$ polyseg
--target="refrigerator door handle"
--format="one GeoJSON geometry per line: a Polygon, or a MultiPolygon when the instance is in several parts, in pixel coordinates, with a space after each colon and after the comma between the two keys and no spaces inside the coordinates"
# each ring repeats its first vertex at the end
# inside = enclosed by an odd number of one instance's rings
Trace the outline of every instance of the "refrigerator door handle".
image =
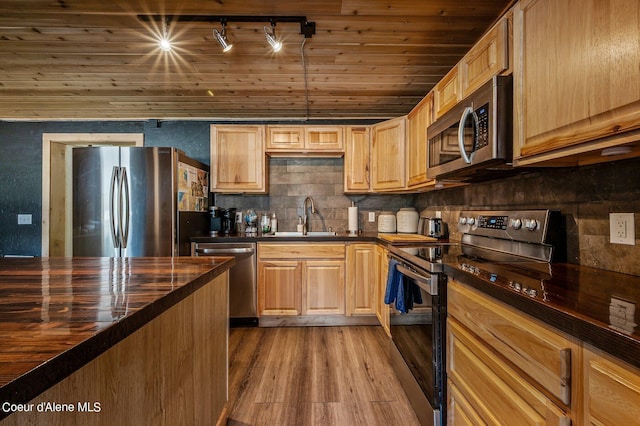
{"type": "Polygon", "coordinates": [[[121,167],[119,197],[119,204],[120,202],[119,210],[120,226],[121,248],[126,249],[128,240],[130,220],[130,199],[129,188],[127,176],[126,167],[121,167]],[[124,218],[123,215],[123,208],[122,204],[124,204],[124,218]]]}
{"type": "Polygon", "coordinates": [[[119,167],[115,166],[114,165],[111,178],[109,203],[110,207],[110,217],[109,219],[112,237],[113,244],[114,248],[119,248],[119,237],[117,233],[116,224],[116,210],[115,212],[116,204],[115,200],[116,192],[116,186],[119,179],[119,167]]]}

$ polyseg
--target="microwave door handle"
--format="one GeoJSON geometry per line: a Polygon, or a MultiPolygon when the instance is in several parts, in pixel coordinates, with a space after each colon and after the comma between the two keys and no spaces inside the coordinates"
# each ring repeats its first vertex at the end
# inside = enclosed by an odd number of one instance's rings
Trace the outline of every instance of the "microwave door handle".
{"type": "MultiPolygon", "coordinates": [[[[470,115],[474,121],[474,128],[477,128],[478,119],[476,114],[472,107],[466,107],[463,112],[459,123],[458,132],[458,136],[459,150],[463,159],[467,164],[471,164],[474,150],[468,155],[465,149],[464,138],[464,131],[465,123],[470,115]]],[[[475,133],[473,136],[475,146],[475,133]]]]}

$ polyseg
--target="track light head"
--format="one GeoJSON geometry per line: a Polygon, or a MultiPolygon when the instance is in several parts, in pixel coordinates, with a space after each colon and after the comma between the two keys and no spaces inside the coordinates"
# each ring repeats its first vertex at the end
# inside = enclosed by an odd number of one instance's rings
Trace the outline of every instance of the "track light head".
{"type": "Polygon", "coordinates": [[[226,34],[226,23],[225,21],[221,21],[222,27],[221,31],[216,30],[218,29],[213,29],[213,34],[225,53],[231,50],[233,46],[228,40],[226,34]]]}
{"type": "Polygon", "coordinates": [[[275,34],[275,22],[272,21],[272,26],[270,30],[268,27],[264,27],[265,35],[267,40],[269,44],[272,48],[274,52],[279,52],[282,48],[282,44],[277,38],[275,34]]]}

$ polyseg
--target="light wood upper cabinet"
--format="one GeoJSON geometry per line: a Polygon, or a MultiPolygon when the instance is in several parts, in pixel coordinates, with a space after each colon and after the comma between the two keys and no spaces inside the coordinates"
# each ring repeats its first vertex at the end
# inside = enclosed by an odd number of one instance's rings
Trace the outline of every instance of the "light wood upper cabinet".
{"type": "Polygon", "coordinates": [[[510,14],[503,18],[482,37],[463,58],[459,65],[459,69],[461,85],[461,99],[463,99],[492,78],[494,75],[498,75],[503,73],[509,69],[509,58],[510,18],[510,14]]]}
{"type": "Polygon", "coordinates": [[[372,128],[371,171],[371,189],[375,191],[383,191],[402,190],[406,188],[406,169],[405,145],[406,131],[406,116],[404,116],[376,124],[372,128]]]}
{"type": "Polygon", "coordinates": [[[456,65],[437,83],[433,90],[434,96],[434,110],[436,119],[440,117],[458,103],[462,98],[462,94],[459,73],[459,66],[456,65]]]}
{"type": "Polygon", "coordinates": [[[584,407],[585,411],[584,424],[601,425],[625,425],[638,424],[640,417],[640,369],[629,365],[596,349],[587,346],[583,349],[584,369],[584,384],[585,392],[584,407]]]}
{"type": "Polygon", "coordinates": [[[267,167],[264,140],[264,126],[223,126],[211,125],[211,163],[211,191],[223,193],[267,193],[267,167]]]}
{"type": "Polygon", "coordinates": [[[357,127],[352,127],[348,126],[345,130],[344,180],[344,193],[365,193],[370,191],[370,135],[371,131],[369,126],[357,127]]]}
{"type": "Polygon", "coordinates": [[[376,263],[376,244],[351,243],[346,246],[347,280],[347,291],[346,295],[347,303],[346,315],[353,315],[364,314],[371,315],[376,313],[377,291],[377,271],[375,267],[376,263]]]}
{"type": "Polygon", "coordinates": [[[267,137],[266,150],[267,152],[280,151],[301,151],[305,149],[304,138],[304,130],[302,126],[298,126],[294,127],[290,126],[283,127],[277,126],[267,126],[267,137]]]}
{"type": "Polygon", "coordinates": [[[407,116],[407,188],[414,189],[435,185],[435,180],[427,179],[427,168],[428,164],[427,153],[427,128],[432,123],[433,111],[433,92],[430,92],[407,116]]]}
{"type": "Polygon", "coordinates": [[[537,164],[574,165],[605,161],[640,155],[640,82],[638,66],[640,62],[640,1],[523,0],[514,7],[514,160],[517,165],[537,164]],[[602,149],[633,142],[630,153],[614,156],[603,156],[602,149]]]}
{"type": "Polygon", "coordinates": [[[319,155],[342,156],[344,151],[343,132],[343,126],[267,126],[267,137],[266,152],[272,156],[284,155],[288,156],[295,155],[319,155]]]}

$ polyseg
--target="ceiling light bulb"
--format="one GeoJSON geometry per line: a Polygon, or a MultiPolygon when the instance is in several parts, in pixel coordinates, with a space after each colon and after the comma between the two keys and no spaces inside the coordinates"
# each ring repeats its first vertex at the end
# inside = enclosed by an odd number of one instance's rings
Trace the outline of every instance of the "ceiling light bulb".
{"type": "Polygon", "coordinates": [[[225,27],[223,24],[222,31],[220,32],[216,29],[213,30],[213,34],[216,39],[222,48],[223,52],[227,52],[231,50],[233,46],[234,45],[230,44],[226,36],[226,32],[225,27]]]}
{"type": "Polygon", "coordinates": [[[163,51],[167,52],[171,51],[172,48],[171,43],[166,36],[163,36],[159,41],[159,46],[163,51]]]}
{"type": "Polygon", "coordinates": [[[278,41],[275,35],[275,25],[273,26],[271,32],[268,27],[264,27],[265,35],[268,42],[272,48],[274,52],[278,52],[280,51],[282,47],[282,42],[278,41]]]}

